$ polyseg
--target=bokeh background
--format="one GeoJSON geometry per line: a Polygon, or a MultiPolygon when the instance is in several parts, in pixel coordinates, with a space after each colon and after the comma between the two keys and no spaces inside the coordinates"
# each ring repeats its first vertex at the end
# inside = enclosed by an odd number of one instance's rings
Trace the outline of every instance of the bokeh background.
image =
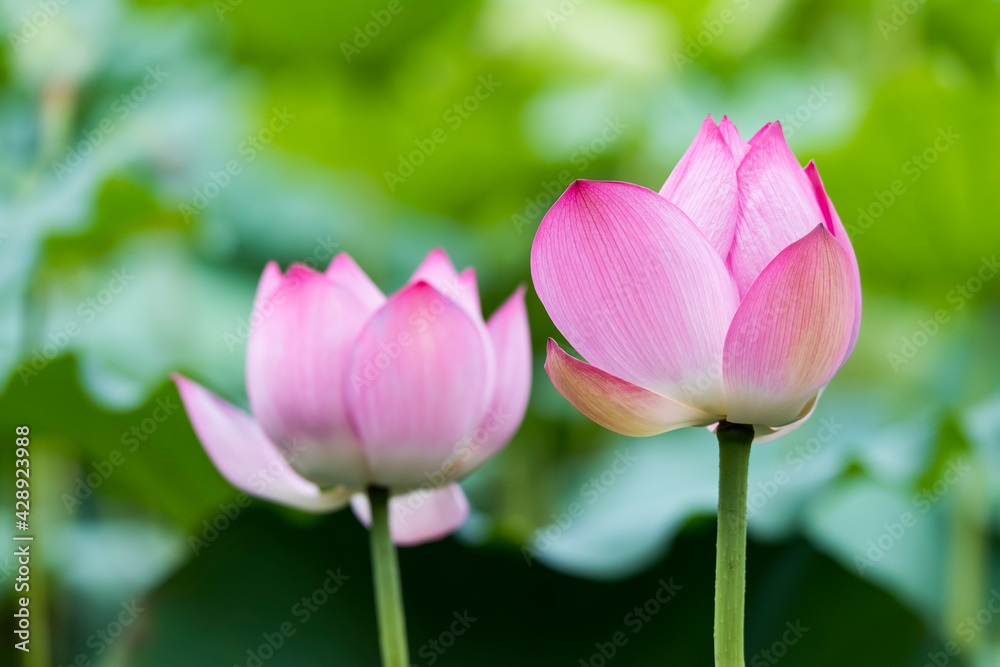
{"type": "MultiPolygon", "coordinates": [[[[729,115],[745,135],[778,118],[802,163],[815,158],[859,256],[866,308],[858,348],[805,426],[782,440],[755,448],[752,463],[747,639],[748,665],[1000,665],[1000,386],[998,382],[1000,153],[1000,3],[984,0],[721,0],[682,2],[583,0],[184,2],[97,0],[3,0],[0,57],[0,426],[4,441],[0,538],[11,544],[14,425],[32,428],[33,629],[29,666],[376,665],[378,660],[366,533],[348,511],[316,518],[257,501],[242,507],[196,441],[168,374],[177,369],[244,405],[243,369],[252,292],[267,259],[325,265],[336,251],[349,251],[386,290],[395,290],[430,247],[444,246],[459,266],[476,265],[487,314],[529,276],[529,249],[538,220],[572,178],[627,180],[658,189],[707,114],[729,115]],[[266,648],[286,622],[295,634],[266,648]]],[[[401,552],[414,665],[710,665],[717,455],[712,435],[693,428],[643,440],[617,436],[585,420],[553,390],[542,369],[545,339],[558,334],[529,288],[536,379],[526,422],[504,453],[464,483],[475,510],[457,537],[401,552]]],[[[10,649],[14,563],[6,546],[0,556],[5,656],[10,649]]]]}

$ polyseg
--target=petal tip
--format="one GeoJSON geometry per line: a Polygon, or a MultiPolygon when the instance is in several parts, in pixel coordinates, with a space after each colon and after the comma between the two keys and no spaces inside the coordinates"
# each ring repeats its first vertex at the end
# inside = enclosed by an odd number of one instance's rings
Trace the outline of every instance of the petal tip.
{"type": "Polygon", "coordinates": [[[285,278],[294,281],[312,278],[321,274],[315,269],[302,263],[296,262],[291,265],[285,274],[285,278]]]}

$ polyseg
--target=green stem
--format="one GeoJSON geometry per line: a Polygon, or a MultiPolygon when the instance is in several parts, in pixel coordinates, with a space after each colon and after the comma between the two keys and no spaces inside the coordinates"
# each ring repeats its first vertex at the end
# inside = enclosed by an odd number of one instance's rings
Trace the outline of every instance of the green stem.
{"type": "Polygon", "coordinates": [[[383,667],[409,667],[405,617],[396,548],[391,538],[389,523],[389,490],[381,487],[371,487],[368,492],[371,506],[372,522],[370,534],[373,568],[383,667]]]}
{"type": "Polygon", "coordinates": [[[720,448],[720,473],[715,612],[715,667],[744,667],[744,631],[747,487],[750,451],[754,433],[751,426],[722,421],[717,431],[720,448]]]}

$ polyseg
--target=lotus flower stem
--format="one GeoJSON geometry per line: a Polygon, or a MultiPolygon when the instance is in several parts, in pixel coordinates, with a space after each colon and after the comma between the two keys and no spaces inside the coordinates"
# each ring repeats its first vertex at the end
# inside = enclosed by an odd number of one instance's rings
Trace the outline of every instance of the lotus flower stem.
{"type": "Polygon", "coordinates": [[[368,492],[371,508],[372,523],[370,532],[373,570],[383,667],[409,667],[405,617],[396,548],[390,535],[389,516],[389,491],[385,488],[372,486],[368,492]]]}
{"type": "Polygon", "coordinates": [[[750,426],[722,421],[717,430],[720,449],[720,471],[715,612],[715,667],[744,667],[744,631],[746,536],[746,516],[749,460],[754,431],[750,426]]]}

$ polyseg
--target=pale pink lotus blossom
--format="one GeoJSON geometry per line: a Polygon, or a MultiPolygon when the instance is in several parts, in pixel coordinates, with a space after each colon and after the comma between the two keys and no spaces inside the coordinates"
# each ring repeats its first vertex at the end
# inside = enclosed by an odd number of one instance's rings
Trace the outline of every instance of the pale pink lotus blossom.
{"type": "Polygon", "coordinates": [[[252,416],[185,377],[174,377],[196,433],[217,469],[235,486],[252,495],[309,511],[328,512],[350,503],[365,524],[371,517],[365,490],[372,485],[391,489],[390,521],[394,542],[405,545],[438,539],[456,530],[468,516],[468,503],[457,481],[477,468],[506,444],[522,422],[530,391],[531,351],[523,288],[519,288],[487,321],[483,321],[475,272],[470,267],[459,274],[443,250],[432,250],[404,288],[387,298],[347,253],[336,256],[324,274],[302,265],[292,265],[284,276],[275,262],[267,264],[257,288],[247,353],[246,384],[252,416]]]}
{"type": "Polygon", "coordinates": [[[573,358],[549,340],[546,369],[556,389],[591,420],[625,435],[651,435],[686,426],[710,426],[722,420],[754,426],[758,441],[773,439],[802,423],[814,408],[819,395],[849,357],[857,339],[861,314],[860,276],[853,248],[812,161],[803,169],[787,145],[779,122],[768,124],[746,143],[727,117],[718,125],[709,116],[659,193],[635,184],[578,180],[572,183],[543,219],[533,243],[531,265],[534,287],[555,325],[586,362],[573,358]]]}

